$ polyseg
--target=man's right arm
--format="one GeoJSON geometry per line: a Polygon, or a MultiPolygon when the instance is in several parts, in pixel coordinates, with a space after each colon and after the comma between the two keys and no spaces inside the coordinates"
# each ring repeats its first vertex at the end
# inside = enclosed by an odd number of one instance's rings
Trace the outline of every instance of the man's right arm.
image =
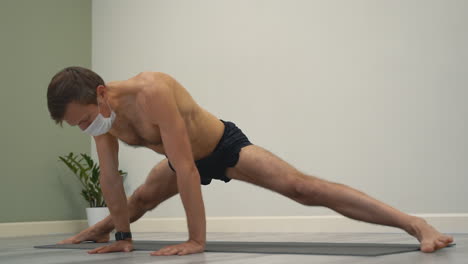
{"type": "Polygon", "coordinates": [[[116,231],[130,232],[129,213],[128,215],[127,200],[123,186],[123,180],[118,171],[118,143],[117,138],[108,133],[94,137],[98,155],[100,167],[100,183],[104,198],[109,209],[116,231]]]}

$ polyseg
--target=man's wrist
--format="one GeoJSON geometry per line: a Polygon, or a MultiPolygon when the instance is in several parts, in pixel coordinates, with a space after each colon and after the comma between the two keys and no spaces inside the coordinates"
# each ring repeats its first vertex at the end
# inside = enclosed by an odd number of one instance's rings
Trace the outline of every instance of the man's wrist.
{"type": "Polygon", "coordinates": [[[197,243],[201,245],[205,245],[206,243],[206,239],[199,239],[189,238],[189,241],[192,241],[197,243]]]}

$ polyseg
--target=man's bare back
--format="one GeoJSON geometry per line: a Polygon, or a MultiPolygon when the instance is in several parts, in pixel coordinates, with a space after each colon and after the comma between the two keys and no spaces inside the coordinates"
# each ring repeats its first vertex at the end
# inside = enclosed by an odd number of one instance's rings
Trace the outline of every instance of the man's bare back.
{"type": "MultiPolygon", "coordinates": [[[[130,146],[143,146],[151,149],[160,154],[165,154],[164,146],[162,141],[160,129],[158,125],[151,122],[151,118],[137,108],[142,102],[139,100],[146,100],[140,95],[143,88],[141,85],[148,76],[149,73],[141,73],[130,79],[125,81],[116,81],[107,83],[109,101],[110,107],[117,113],[112,129],[108,132],[130,146]]],[[[158,82],[165,83],[171,90],[175,99],[179,111],[185,123],[192,149],[194,160],[198,160],[210,154],[213,150],[223,133],[224,126],[219,119],[198,105],[186,89],[178,82],[166,74],[162,73],[153,74],[152,78],[156,77],[158,82]]],[[[159,87],[155,85],[155,90],[159,87]]]]}

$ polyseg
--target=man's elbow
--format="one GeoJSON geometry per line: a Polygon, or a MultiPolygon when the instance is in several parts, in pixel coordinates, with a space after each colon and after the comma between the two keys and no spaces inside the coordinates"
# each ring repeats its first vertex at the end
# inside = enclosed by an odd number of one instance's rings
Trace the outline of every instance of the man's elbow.
{"type": "Polygon", "coordinates": [[[181,168],[176,168],[178,178],[192,178],[199,179],[199,172],[197,168],[194,163],[190,164],[187,164],[182,166],[178,166],[181,168]]]}
{"type": "Polygon", "coordinates": [[[102,188],[113,188],[123,184],[121,177],[114,177],[104,174],[101,173],[99,176],[99,182],[102,188]]]}

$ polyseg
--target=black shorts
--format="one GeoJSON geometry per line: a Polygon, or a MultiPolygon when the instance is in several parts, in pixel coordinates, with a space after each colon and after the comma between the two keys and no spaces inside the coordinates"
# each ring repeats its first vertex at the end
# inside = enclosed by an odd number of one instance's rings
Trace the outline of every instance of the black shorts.
{"type": "MultiPolygon", "coordinates": [[[[220,120],[225,124],[224,132],[219,142],[211,154],[204,158],[195,161],[195,164],[198,169],[201,179],[201,184],[206,185],[210,184],[212,179],[217,179],[228,183],[231,179],[226,176],[226,171],[228,167],[234,167],[237,163],[239,158],[239,154],[242,148],[252,144],[244,133],[232,122],[220,120]]],[[[168,160],[169,167],[175,172],[175,170],[168,160]]]]}

